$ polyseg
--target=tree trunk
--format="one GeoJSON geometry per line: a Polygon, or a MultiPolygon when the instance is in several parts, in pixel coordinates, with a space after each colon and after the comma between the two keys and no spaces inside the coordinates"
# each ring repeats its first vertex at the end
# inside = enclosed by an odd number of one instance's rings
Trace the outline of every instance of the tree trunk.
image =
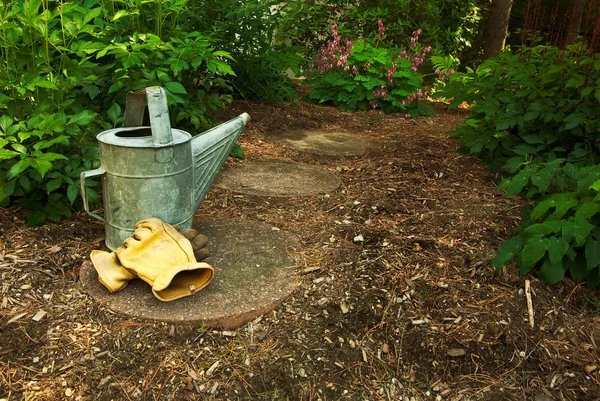
{"type": "Polygon", "coordinates": [[[504,47],[508,28],[508,26],[513,0],[492,0],[484,37],[483,50],[483,60],[498,56],[504,47]]]}
{"type": "Polygon", "coordinates": [[[585,0],[573,0],[573,7],[566,32],[564,43],[564,46],[574,44],[577,40],[580,31],[580,27],[584,12],[585,8],[585,0]]]}

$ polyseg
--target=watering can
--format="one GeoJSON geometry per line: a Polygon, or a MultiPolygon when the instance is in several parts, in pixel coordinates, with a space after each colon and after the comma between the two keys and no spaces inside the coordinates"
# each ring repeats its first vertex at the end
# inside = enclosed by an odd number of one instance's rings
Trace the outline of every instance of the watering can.
{"type": "Polygon", "coordinates": [[[166,93],[162,87],[149,87],[138,92],[129,92],[127,99],[123,127],[104,131],[97,135],[100,154],[100,168],[81,173],[80,179],[84,208],[89,215],[105,223],[105,242],[108,248],[113,250],[121,246],[125,239],[132,236],[137,222],[150,217],[156,217],[168,223],[180,225],[182,230],[190,229],[193,217],[232,148],[250,118],[247,113],[194,137],[184,131],[171,128],[166,93]],[[101,175],[103,192],[104,217],[93,213],[89,210],[85,179],[101,175]],[[142,126],[146,97],[150,122],[150,126],[142,126]]]}

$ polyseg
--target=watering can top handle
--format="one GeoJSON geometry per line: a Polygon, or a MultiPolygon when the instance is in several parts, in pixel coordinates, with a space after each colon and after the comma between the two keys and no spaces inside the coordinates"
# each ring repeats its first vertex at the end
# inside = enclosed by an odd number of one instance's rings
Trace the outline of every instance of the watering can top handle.
{"type": "Polygon", "coordinates": [[[148,109],[149,113],[154,147],[157,148],[169,146],[173,144],[173,139],[170,122],[169,113],[165,89],[156,86],[146,88],[136,92],[128,92],[123,123],[123,127],[134,127],[143,125],[143,120],[145,105],[145,98],[147,98],[148,109]]]}

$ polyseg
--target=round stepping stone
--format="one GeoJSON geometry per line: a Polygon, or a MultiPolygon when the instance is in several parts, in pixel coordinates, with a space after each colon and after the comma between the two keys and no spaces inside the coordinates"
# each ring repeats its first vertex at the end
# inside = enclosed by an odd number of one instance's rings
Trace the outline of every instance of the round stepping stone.
{"type": "Polygon", "coordinates": [[[313,154],[331,156],[360,156],[366,154],[375,147],[374,143],[357,134],[341,132],[307,131],[286,132],[282,137],[283,141],[296,149],[313,154]]]}
{"type": "Polygon", "coordinates": [[[163,302],[154,297],[148,284],[138,279],[131,281],[125,289],[112,295],[99,281],[95,269],[89,260],[84,262],[80,271],[80,279],[85,291],[98,302],[114,312],[137,318],[171,322],[203,323],[208,327],[230,329],[238,327],[274,309],[299,286],[299,280],[294,273],[295,268],[294,263],[287,255],[287,249],[300,247],[300,242],[296,236],[286,231],[276,230],[266,224],[249,220],[240,221],[214,221],[195,224],[195,229],[209,237],[211,256],[205,261],[215,268],[215,276],[209,286],[193,295],[169,302],[163,302]]]}
{"type": "Polygon", "coordinates": [[[224,170],[218,178],[216,186],[228,190],[251,195],[285,197],[310,196],[332,192],[342,184],[335,174],[327,170],[311,165],[281,161],[254,161],[247,164],[224,170]]]}

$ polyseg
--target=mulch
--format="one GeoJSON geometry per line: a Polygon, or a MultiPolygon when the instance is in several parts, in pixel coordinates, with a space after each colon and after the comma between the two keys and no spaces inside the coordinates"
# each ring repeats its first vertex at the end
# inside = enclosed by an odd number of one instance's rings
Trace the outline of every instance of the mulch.
{"type": "Polygon", "coordinates": [[[496,193],[495,177],[476,158],[456,152],[459,144],[446,135],[467,117],[464,111],[447,111],[440,105],[437,116],[413,120],[374,112],[344,113],[329,107],[303,103],[276,105],[259,102],[236,102],[218,117],[221,121],[247,111],[253,119],[240,140],[247,160],[227,160],[229,169],[260,159],[307,163],[335,172],[343,184],[333,194],[286,198],[240,195],[213,187],[197,214],[210,219],[253,219],[293,233],[301,239],[302,249],[292,253],[302,285],[283,305],[236,330],[216,330],[197,325],[146,322],[116,315],[96,303],[81,289],[77,272],[91,250],[102,248],[103,226],[81,212],[62,222],[27,228],[23,211],[17,207],[0,210],[0,399],[73,400],[218,400],[227,399],[276,400],[600,400],[598,343],[600,339],[599,294],[567,279],[550,288],[531,276],[521,278],[513,265],[498,273],[490,264],[496,250],[517,228],[522,200],[496,193]],[[281,145],[280,135],[301,129],[356,133],[378,144],[377,150],[360,157],[334,157],[310,154],[281,145]],[[526,300],[526,279],[531,285],[533,328],[526,300]]]}

